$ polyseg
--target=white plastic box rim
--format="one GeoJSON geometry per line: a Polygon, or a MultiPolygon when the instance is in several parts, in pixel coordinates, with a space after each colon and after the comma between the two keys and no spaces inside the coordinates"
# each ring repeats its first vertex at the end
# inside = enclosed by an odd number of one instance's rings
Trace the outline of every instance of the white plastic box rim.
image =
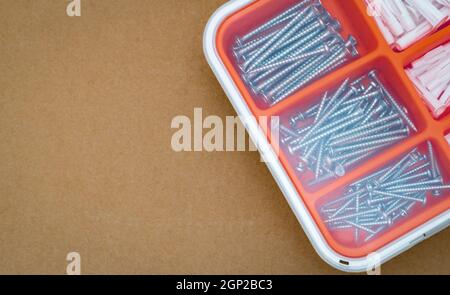
{"type": "Polygon", "coordinates": [[[258,149],[265,159],[268,167],[292,210],[319,256],[330,265],[337,269],[348,272],[362,272],[371,270],[372,268],[389,260],[436,233],[448,227],[450,223],[450,209],[398,239],[380,249],[373,255],[361,258],[352,258],[343,256],[333,250],[327,243],[286,172],[279,161],[275,151],[267,139],[250,110],[230,75],[218,55],[216,45],[216,36],[218,28],[227,17],[244,7],[257,0],[231,0],[219,8],[212,16],[207,24],[204,34],[203,45],[206,58],[209,64],[237,113],[245,126],[253,142],[257,142],[258,149]]]}

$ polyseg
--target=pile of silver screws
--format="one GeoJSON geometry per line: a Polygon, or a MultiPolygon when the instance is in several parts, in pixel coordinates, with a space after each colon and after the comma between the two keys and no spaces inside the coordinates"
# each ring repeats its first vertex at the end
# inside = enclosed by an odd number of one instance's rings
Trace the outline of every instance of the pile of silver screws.
{"type": "Polygon", "coordinates": [[[403,218],[409,215],[412,209],[419,205],[426,206],[428,194],[434,197],[442,196],[442,191],[450,189],[450,184],[444,184],[441,172],[435,158],[435,154],[431,143],[427,142],[428,151],[424,153],[419,152],[417,148],[413,150],[393,165],[387,167],[350,185],[344,195],[323,205],[320,210],[328,227],[333,231],[353,230],[355,242],[361,241],[368,242],[403,218]]]}
{"type": "Polygon", "coordinates": [[[232,50],[240,69],[242,78],[254,94],[260,96],[268,105],[272,106],[280,102],[311,82],[342,65],[359,54],[356,48],[357,44],[356,39],[350,35],[346,42],[339,33],[341,26],[322,5],[320,0],[302,0],[297,4],[238,39],[232,50]]]}
{"type": "Polygon", "coordinates": [[[286,146],[291,154],[298,156],[298,164],[295,169],[300,173],[313,172],[314,178],[308,185],[313,186],[345,175],[348,168],[366,159],[380,151],[408,137],[411,131],[417,132],[417,128],[408,116],[406,111],[395,99],[378,78],[376,70],[372,70],[367,76],[365,75],[352,82],[347,78],[334,93],[326,92],[319,102],[304,112],[299,112],[290,118],[290,127],[280,124],[281,143],[286,146]]]}

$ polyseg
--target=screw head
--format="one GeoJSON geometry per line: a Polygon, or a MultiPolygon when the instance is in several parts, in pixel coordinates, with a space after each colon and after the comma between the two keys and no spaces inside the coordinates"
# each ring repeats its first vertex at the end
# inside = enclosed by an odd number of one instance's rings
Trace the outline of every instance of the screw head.
{"type": "Polygon", "coordinates": [[[327,25],[326,21],[322,18],[322,15],[320,15],[316,22],[319,24],[320,24],[321,27],[325,28],[327,25]]]}
{"type": "Polygon", "coordinates": [[[295,126],[298,121],[302,121],[305,120],[305,117],[303,113],[300,112],[294,116],[290,118],[289,123],[290,121],[291,126],[295,126]]]}
{"type": "MultiPolygon", "coordinates": [[[[363,93],[366,89],[362,82],[357,82],[359,83],[353,83],[352,82],[351,87],[353,87],[357,89],[357,93],[363,93]]],[[[362,103],[360,106],[363,107],[362,103]]],[[[361,102],[364,103],[366,102],[361,102]]]]}
{"type": "Polygon", "coordinates": [[[241,38],[240,37],[236,37],[235,40],[235,44],[236,44],[238,48],[243,46],[243,43],[241,38]]]}
{"type": "Polygon", "coordinates": [[[377,71],[378,70],[374,69],[372,70],[368,73],[368,77],[372,79],[371,80],[377,84],[378,86],[378,76],[377,71]]]}
{"type": "Polygon", "coordinates": [[[326,27],[325,36],[326,38],[331,37],[332,37],[333,44],[339,43],[343,40],[342,39],[338,31],[332,26],[328,26],[326,27]]]}
{"type": "MultiPolygon", "coordinates": [[[[431,196],[438,197],[442,195],[442,194],[440,190],[433,190],[431,194],[433,195],[431,196]]],[[[438,176],[437,178],[442,184],[443,182],[443,178],[440,176],[438,176]]]]}
{"type": "Polygon", "coordinates": [[[424,196],[421,202],[424,207],[427,203],[427,198],[428,197],[424,196]]]}
{"type": "Polygon", "coordinates": [[[289,143],[288,142],[292,139],[289,137],[285,137],[283,138],[279,141],[283,144],[289,143]]]}
{"type": "Polygon", "coordinates": [[[289,145],[288,148],[289,153],[292,155],[296,154],[295,153],[295,151],[291,145],[289,145]]]}
{"type": "Polygon", "coordinates": [[[405,128],[403,130],[405,134],[406,135],[410,135],[411,131],[409,127],[410,126],[405,126],[405,128]]]}
{"type": "Polygon", "coordinates": [[[333,19],[333,18],[329,12],[325,9],[323,7],[319,7],[319,11],[321,12],[321,17],[324,21],[328,23],[332,21],[333,19]]]}
{"type": "Polygon", "coordinates": [[[334,163],[333,162],[331,158],[330,155],[326,155],[328,156],[325,156],[323,160],[325,164],[326,163],[329,167],[330,166],[334,163]]]}
{"type": "Polygon", "coordinates": [[[298,158],[300,159],[300,161],[306,166],[308,166],[310,163],[311,162],[310,159],[306,158],[302,156],[298,158]]]}
{"type": "Polygon", "coordinates": [[[420,155],[421,154],[419,154],[416,152],[410,154],[410,158],[412,162],[412,163],[416,163],[422,159],[420,155]]]}
{"type": "Polygon", "coordinates": [[[249,86],[250,90],[254,93],[253,94],[257,95],[259,94],[255,86],[255,85],[249,76],[249,74],[243,74],[241,75],[244,82],[245,83],[249,86]]]}
{"type": "Polygon", "coordinates": [[[340,31],[342,29],[342,25],[341,24],[337,19],[334,19],[329,22],[329,26],[335,30],[336,31],[340,31]]]}
{"type": "Polygon", "coordinates": [[[272,103],[271,99],[270,98],[267,94],[263,92],[262,94],[261,92],[261,95],[264,101],[268,104],[272,103]]]}
{"type": "Polygon", "coordinates": [[[305,172],[305,165],[301,162],[299,162],[296,167],[296,170],[301,173],[305,172]]]}
{"type": "MultiPolygon", "coordinates": [[[[354,111],[352,115],[353,116],[357,117],[358,116],[362,115],[364,113],[364,109],[360,106],[358,106],[354,111]]],[[[358,89],[358,92],[363,91],[362,89],[358,89]]]]}
{"type": "Polygon", "coordinates": [[[393,222],[392,218],[388,217],[386,221],[387,221],[387,223],[389,226],[393,224],[393,222]]]}
{"type": "Polygon", "coordinates": [[[253,88],[253,87],[252,83],[248,74],[244,74],[243,73],[242,78],[245,83],[253,88]]]}
{"type": "Polygon", "coordinates": [[[313,15],[312,16],[319,18],[323,15],[322,14],[319,8],[321,5],[312,4],[310,7],[311,7],[311,12],[309,12],[313,15]]]}
{"type": "Polygon", "coordinates": [[[233,51],[232,49],[232,53],[235,59],[240,63],[242,61],[241,59],[242,55],[240,54],[238,50],[234,49],[233,51]]]}
{"type": "Polygon", "coordinates": [[[358,43],[354,36],[352,35],[351,34],[348,38],[348,41],[347,41],[350,45],[351,43],[351,46],[355,47],[359,44],[358,43]]]}
{"type": "MultiPolygon", "coordinates": [[[[326,152],[327,152],[329,156],[334,156],[335,152],[333,147],[331,146],[327,146],[326,148],[326,152]]],[[[330,164],[329,162],[328,164],[330,164]]],[[[331,159],[330,160],[331,162],[331,159]]]]}
{"type": "Polygon", "coordinates": [[[432,192],[432,196],[437,197],[441,196],[441,192],[438,190],[433,190],[432,192]]]}
{"type": "Polygon", "coordinates": [[[313,4],[312,2],[310,5],[315,7],[320,10],[325,10],[325,9],[323,5],[321,0],[313,0],[313,4]]]}
{"type": "Polygon", "coordinates": [[[330,45],[325,42],[322,46],[324,53],[327,54],[331,52],[331,48],[330,45]]]}
{"type": "Polygon", "coordinates": [[[357,95],[361,93],[361,91],[360,93],[361,89],[356,87],[352,85],[351,87],[350,85],[350,89],[352,93],[352,95],[357,95]]]}
{"type": "Polygon", "coordinates": [[[431,170],[429,169],[425,171],[427,178],[429,178],[431,180],[433,176],[433,174],[431,170]]]}
{"type": "Polygon", "coordinates": [[[335,174],[340,177],[344,176],[346,173],[345,169],[343,165],[339,163],[337,163],[334,170],[335,174]]]}
{"type": "Polygon", "coordinates": [[[400,212],[400,216],[405,217],[408,215],[408,211],[404,210],[406,209],[401,209],[400,212]]]}
{"type": "MultiPolygon", "coordinates": [[[[388,115],[391,110],[391,108],[386,102],[384,99],[379,99],[378,101],[382,110],[382,116],[388,115]]],[[[370,84],[375,86],[378,91],[380,91],[380,88],[374,83],[376,82],[371,81],[370,84]]],[[[398,119],[399,122],[402,123],[402,120],[398,119]]],[[[380,93],[381,95],[381,92],[380,93]]]]}
{"type": "Polygon", "coordinates": [[[350,35],[346,43],[345,42],[345,46],[348,52],[354,57],[358,56],[359,54],[358,50],[357,49],[357,44],[358,44],[356,39],[351,35],[350,35]]]}
{"type": "Polygon", "coordinates": [[[244,63],[238,63],[238,67],[243,74],[244,72],[244,74],[248,72],[246,71],[244,63]]]}

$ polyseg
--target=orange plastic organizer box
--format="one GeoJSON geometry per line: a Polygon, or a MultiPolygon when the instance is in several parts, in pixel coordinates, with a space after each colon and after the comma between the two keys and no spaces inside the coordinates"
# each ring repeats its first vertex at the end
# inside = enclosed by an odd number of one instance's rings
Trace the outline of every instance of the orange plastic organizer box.
{"type": "Polygon", "coordinates": [[[405,139],[385,149],[381,152],[357,165],[341,178],[331,180],[324,185],[316,187],[310,187],[302,176],[297,173],[293,164],[292,155],[283,148],[280,152],[279,159],[325,239],[332,249],[341,255],[352,258],[364,257],[388,244],[450,208],[450,190],[445,190],[443,196],[430,200],[426,206],[416,208],[409,215],[377,237],[365,243],[357,242],[349,238],[350,233],[331,231],[327,226],[320,211],[320,206],[327,201],[342,195],[344,189],[354,182],[390,165],[415,148],[426,154],[426,143],[430,140],[435,150],[436,157],[445,184],[450,182],[450,148],[445,138],[446,133],[450,128],[450,117],[447,113],[437,120],[433,118],[416,89],[406,74],[404,70],[411,62],[425,54],[432,49],[450,40],[450,26],[444,25],[441,29],[401,52],[396,52],[389,47],[373,19],[367,14],[364,0],[321,0],[324,6],[342,25],[343,37],[354,36],[358,42],[360,56],[295,93],[286,99],[271,107],[266,105],[249,90],[242,79],[232,51],[237,36],[242,36],[258,25],[279,14],[299,1],[291,0],[258,0],[231,14],[222,22],[217,31],[216,42],[217,54],[236,86],[248,107],[255,117],[264,116],[279,116],[282,122],[297,111],[303,111],[320,100],[325,91],[336,89],[347,78],[355,79],[371,70],[376,69],[381,80],[401,105],[405,106],[411,119],[417,127],[417,132],[413,132],[405,139]]]}

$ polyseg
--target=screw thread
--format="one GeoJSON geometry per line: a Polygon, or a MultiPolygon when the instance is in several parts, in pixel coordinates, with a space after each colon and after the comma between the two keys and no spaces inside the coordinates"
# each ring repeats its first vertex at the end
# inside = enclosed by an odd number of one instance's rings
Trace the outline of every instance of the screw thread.
{"type": "Polygon", "coordinates": [[[254,36],[264,31],[284,22],[289,19],[290,19],[296,14],[298,9],[304,9],[306,5],[310,4],[310,0],[305,0],[295,5],[279,15],[264,23],[263,24],[252,31],[243,36],[241,39],[244,42],[250,39],[254,36]]]}

